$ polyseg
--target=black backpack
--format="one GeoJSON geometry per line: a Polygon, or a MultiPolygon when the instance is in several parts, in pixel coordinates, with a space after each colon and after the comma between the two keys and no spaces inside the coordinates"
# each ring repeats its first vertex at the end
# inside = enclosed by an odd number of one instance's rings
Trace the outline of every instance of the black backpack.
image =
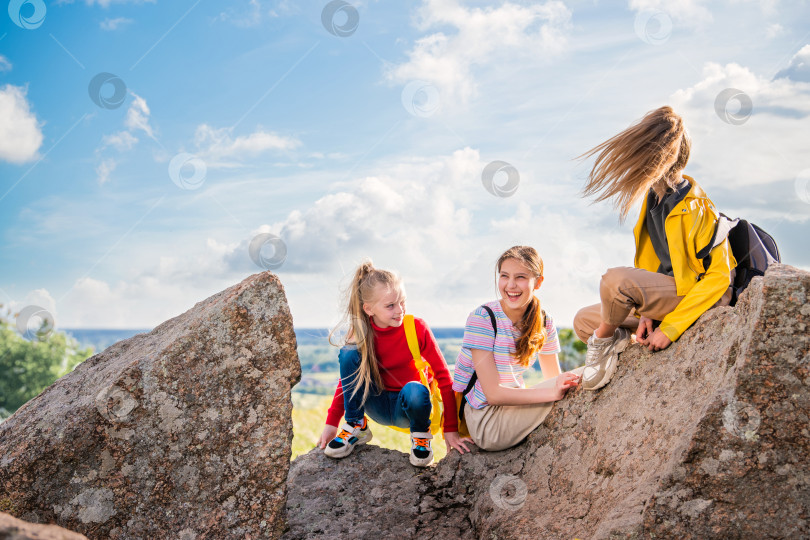
{"type": "Polygon", "coordinates": [[[737,261],[736,274],[733,284],[733,292],[730,306],[735,305],[739,297],[754,277],[763,275],[770,264],[781,262],[778,246],[772,236],[756,225],[740,218],[732,219],[721,213],[715,228],[711,243],[697,253],[697,258],[704,260],[704,269],[708,268],[711,262],[710,251],[728,238],[731,251],[737,261]]]}

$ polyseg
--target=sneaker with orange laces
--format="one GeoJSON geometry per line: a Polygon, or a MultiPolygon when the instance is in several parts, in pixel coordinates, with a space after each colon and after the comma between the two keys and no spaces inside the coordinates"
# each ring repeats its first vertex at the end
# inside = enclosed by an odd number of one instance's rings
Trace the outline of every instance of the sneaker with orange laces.
{"type": "Polygon", "coordinates": [[[410,463],[415,466],[420,467],[428,467],[433,461],[433,451],[431,447],[432,434],[428,432],[411,432],[411,440],[412,444],[410,454],[410,463]]]}
{"type": "Polygon", "coordinates": [[[361,424],[343,423],[337,436],[327,444],[324,450],[325,455],[332,458],[342,458],[348,456],[356,445],[366,443],[372,439],[372,434],[366,418],[365,416],[361,424]]]}

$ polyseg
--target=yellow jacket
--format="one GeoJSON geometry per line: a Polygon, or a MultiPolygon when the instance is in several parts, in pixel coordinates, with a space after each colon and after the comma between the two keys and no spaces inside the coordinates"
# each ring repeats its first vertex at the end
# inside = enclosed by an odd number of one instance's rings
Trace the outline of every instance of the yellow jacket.
{"type": "MultiPolygon", "coordinates": [[[[692,186],[683,200],[679,202],[665,220],[665,229],[673,270],[677,294],[684,297],[677,307],[661,321],[660,329],[670,340],[675,341],[702,314],[719,300],[730,285],[730,272],[737,264],[732,254],[727,240],[710,251],[709,267],[705,269],[702,261],[695,255],[712,242],[718,215],[712,202],[701,188],[691,177],[684,175],[692,186]]],[[[636,251],[634,264],[636,268],[656,272],[660,264],[646,227],[647,201],[645,196],[639,218],[634,228],[636,251]]]]}

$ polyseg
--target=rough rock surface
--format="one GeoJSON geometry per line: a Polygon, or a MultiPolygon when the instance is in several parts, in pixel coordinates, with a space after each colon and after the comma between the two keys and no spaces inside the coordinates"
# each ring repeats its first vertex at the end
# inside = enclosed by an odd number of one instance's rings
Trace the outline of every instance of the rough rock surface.
{"type": "Polygon", "coordinates": [[[255,538],[278,537],[285,527],[284,508],[292,436],[290,388],[301,378],[291,317],[279,278],[265,271],[213,296],[151,331],[118,343],[89,359],[0,424],[0,509],[28,522],[52,522],[94,538],[255,538]]]}
{"type": "Polygon", "coordinates": [[[597,392],[576,391],[557,404],[545,422],[520,445],[502,452],[453,453],[427,471],[410,467],[404,454],[368,445],[341,461],[329,460],[317,449],[293,461],[289,476],[288,513],[290,528],[284,538],[340,537],[417,538],[810,538],[810,384],[810,274],[788,266],[776,266],[763,279],[755,279],[737,306],[711,309],[669,349],[653,354],[635,345],[622,354],[616,376],[608,386],[597,392]]]}
{"type": "Polygon", "coordinates": [[[87,540],[86,536],[76,533],[54,525],[49,525],[33,524],[17,519],[10,515],[0,512],[0,540],[87,540]]]}

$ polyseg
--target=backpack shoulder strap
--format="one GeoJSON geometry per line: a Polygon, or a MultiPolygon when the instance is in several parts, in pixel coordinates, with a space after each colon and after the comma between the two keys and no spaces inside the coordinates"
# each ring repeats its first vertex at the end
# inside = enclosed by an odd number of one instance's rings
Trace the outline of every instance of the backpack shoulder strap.
{"type": "Polygon", "coordinates": [[[731,230],[740,222],[739,218],[733,220],[724,214],[720,212],[711,241],[704,247],[696,253],[696,258],[701,260],[706,258],[712,250],[723,242],[728,237],[731,230]]]}
{"type": "Polygon", "coordinates": [[[419,348],[418,339],[415,327],[414,316],[410,314],[406,314],[403,321],[404,328],[409,349],[418,368],[419,368],[422,363],[421,353],[419,348]]]}
{"type": "Polygon", "coordinates": [[[496,319],[495,315],[493,311],[489,306],[485,305],[483,305],[484,310],[487,312],[490,318],[493,329],[495,336],[497,336],[497,326],[496,319]]]}
{"type": "MultiPolygon", "coordinates": [[[[496,318],[494,313],[492,309],[486,305],[482,306],[489,315],[494,333],[495,336],[497,336],[497,327],[496,318]]],[[[475,384],[477,380],[477,374],[474,370],[467,387],[463,393],[464,396],[471,391],[475,384]]]]}

